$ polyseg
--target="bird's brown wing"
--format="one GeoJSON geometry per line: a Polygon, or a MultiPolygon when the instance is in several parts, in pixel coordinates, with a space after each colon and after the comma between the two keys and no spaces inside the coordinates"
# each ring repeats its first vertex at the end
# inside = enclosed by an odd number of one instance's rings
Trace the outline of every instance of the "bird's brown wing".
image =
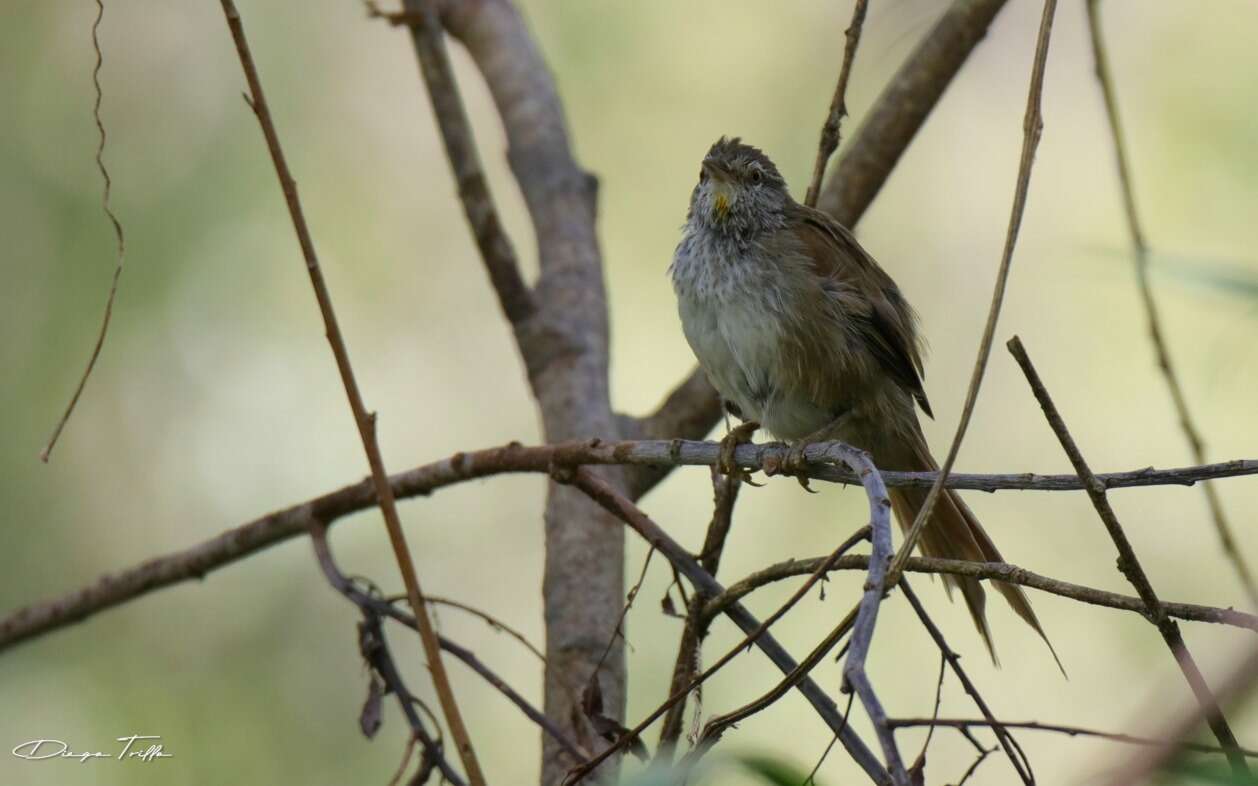
{"type": "Polygon", "coordinates": [[[851,314],[869,349],[885,370],[911,394],[928,416],[934,417],[922,384],[923,368],[915,314],[892,279],[860,245],[847,229],[826,214],[803,205],[794,204],[790,221],[818,276],[835,281],[860,297],[862,307],[851,314]]]}

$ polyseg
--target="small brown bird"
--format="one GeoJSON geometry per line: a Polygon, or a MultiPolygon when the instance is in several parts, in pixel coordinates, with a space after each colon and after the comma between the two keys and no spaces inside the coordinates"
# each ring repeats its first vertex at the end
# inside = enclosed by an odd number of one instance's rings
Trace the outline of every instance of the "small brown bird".
{"type": "MultiPolygon", "coordinates": [[[[844,227],[824,213],[795,202],[775,165],[760,149],[724,137],[709,149],[692,194],[687,220],[670,269],[685,335],[702,367],[732,413],[796,444],[834,438],[869,451],[880,470],[937,471],[920,427],[915,405],[933,417],[923,385],[922,347],[914,313],[891,278],[844,227]]],[[[985,562],[1004,560],[967,505],[949,489],[939,499],[919,542],[927,556],[985,562]]],[[[979,579],[944,575],[945,587],[958,587],[994,660],[995,651],[985,613],[985,592],[979,579]]],[[[891,488],[889,495],[901,528],[909,529],[927,494],[925,488],[891,488]]],[[[1022,588],[996,580],[993,584],[1020,616],[1049,642],[1022,588]]]]}

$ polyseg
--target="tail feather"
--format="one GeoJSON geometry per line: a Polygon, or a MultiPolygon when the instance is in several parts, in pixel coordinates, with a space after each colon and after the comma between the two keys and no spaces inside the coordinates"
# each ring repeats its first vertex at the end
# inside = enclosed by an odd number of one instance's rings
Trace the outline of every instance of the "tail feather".
{"type": "MultiPolygon", "coordinates": [[[[980,562],[1004,562],[1000,553],[973,513],[954,491],[947,488],[937,501],[919,541],[919,549],[925,556],[980,562]]],[[[986,595],[980,579],[944,574],[943,581],[950,595],[953,588],[959,589],[976,626],[997,666],[999,662],[985,612],[986,595]]],[[[1047,645],[1064,676],[1065,671],[1021,586],[994,580],[990,583],[1004,597],[1016,614],[1035,630],[1047,645]]],[[[933,471],[939,469],[922,441],[908,450],[895,452],[902,455],[883,456],[887,463],[879,463],[879,455],[874,456],[875,463],[881,468],[911,471],[933,471]]],[[[889,491],[893,509],[902,529],[908,532],[929,491],[918,488],[896,488],[889,491]]]]}

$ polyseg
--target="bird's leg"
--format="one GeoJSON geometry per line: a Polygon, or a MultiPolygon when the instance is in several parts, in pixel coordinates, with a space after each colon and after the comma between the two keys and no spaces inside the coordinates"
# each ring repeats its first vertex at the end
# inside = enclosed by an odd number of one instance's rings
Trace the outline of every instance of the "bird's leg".
{"type": "Polygon", "coordinates": [[[728,476],[733,476],[750,485],[756,486],[763,485],[753,482],[750,478],[751,473],[738,467],[734,455],[738,445],[751,443],[754,432],[760,428],[760,424],[755,421],[747,421],[729,430],[720,443],[720,449],[717,466],[718,471],[728,476]]]}
{"type": "Polygon", "coordinates": [[[825,426],[800,440],[794,441],[789,448],[785,457],[771,466],[766,465],[765,469],[766,475],[779,474],[793,475],[802,487],[809,493],[816,493],[810,486],[807,474],[808,464],[804,451],[810,444],[831,439],[850,419],[850,411],[845,411],[825,426]]]}

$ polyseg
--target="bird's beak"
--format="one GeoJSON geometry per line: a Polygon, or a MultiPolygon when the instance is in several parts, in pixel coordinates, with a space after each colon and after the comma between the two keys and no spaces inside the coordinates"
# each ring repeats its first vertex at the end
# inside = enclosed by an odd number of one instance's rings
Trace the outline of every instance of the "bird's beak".
{"type": "Polygon", "coordinates": [[[722,165],[710,160],[705,160],[702,164],[702,168],[710,178],[713,197],[713,211],[716,218],[723,220],[727,215],[736,198],[736,192],[731,175],[722,165]]]}

